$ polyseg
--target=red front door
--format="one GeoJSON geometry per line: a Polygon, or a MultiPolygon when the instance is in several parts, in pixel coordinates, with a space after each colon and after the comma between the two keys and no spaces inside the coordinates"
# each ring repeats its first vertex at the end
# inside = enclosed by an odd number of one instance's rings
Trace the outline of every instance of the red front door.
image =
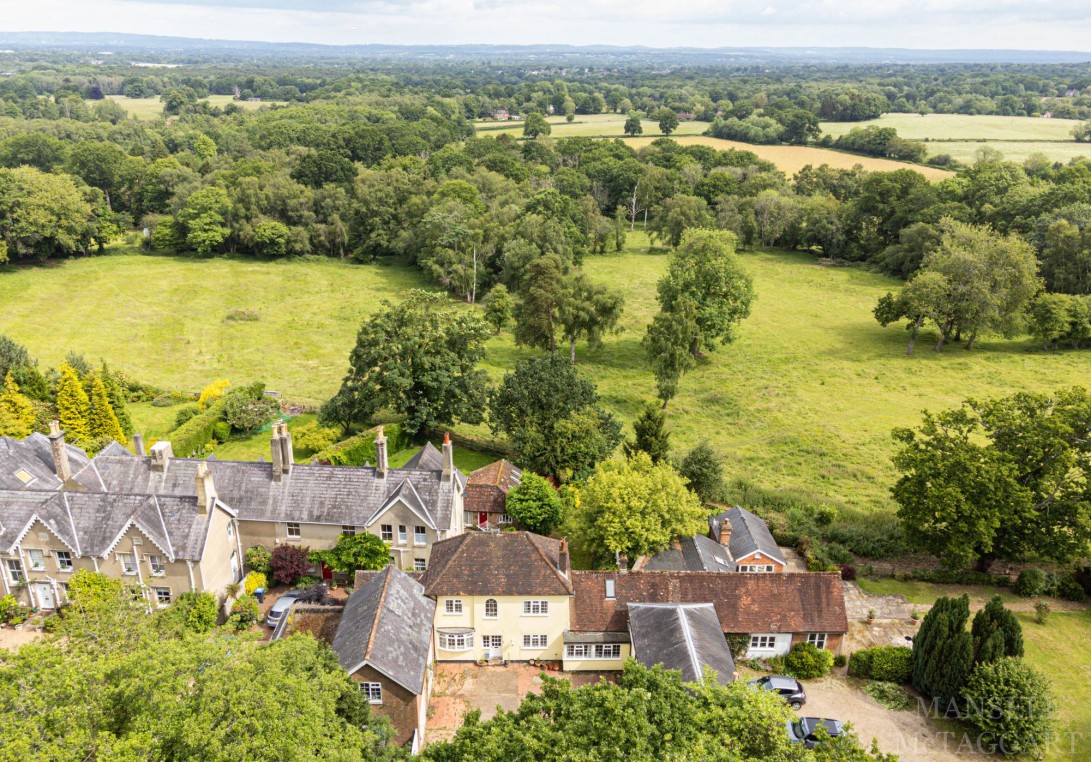
{"type": "Polygon", "coordinates": [[[488,512],[479,512],[479,526],[488,526],[488,512]]]}
{"type": "Polygon", "coordinates": [[[328,567],[323,563],[321,570],[322,579],[326,581],[331,581],[333,577],[333,570],[328,567]]]}

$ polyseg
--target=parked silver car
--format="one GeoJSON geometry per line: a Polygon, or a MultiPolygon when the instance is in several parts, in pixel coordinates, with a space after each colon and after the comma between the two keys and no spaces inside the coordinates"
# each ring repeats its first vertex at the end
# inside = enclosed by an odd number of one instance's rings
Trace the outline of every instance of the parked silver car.
{"type": "Polygon", "coordinates": [[[297,589],[293,589],[285,592],[280,596],[270,609],[266,617],[266,624],[271,628],[275,628],[294,603],[302,591],[297,589]]]}

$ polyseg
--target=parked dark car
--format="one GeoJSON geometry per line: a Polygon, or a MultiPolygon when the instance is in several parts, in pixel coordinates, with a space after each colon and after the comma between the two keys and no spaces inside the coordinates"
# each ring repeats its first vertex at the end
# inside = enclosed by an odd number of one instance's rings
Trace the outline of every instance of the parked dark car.
{"type": "Polygon", "coordinates": [[[804,686],[798,681],[793,678],[782,676],[765,676],[747,683],[753,689],[758,689],[777,693],[794,709],[799,709],[807,701],[804,686]]]}
{"type": "Polygon", "coordinates": [[[794,743],[801,743],[808,749],[813,749],[821,743],[818,734],[819,727],[824,727],[830,738],[835,738],[841,735],[844,729],[842,722],[837,720],[809,717],[805,717],[793,722],[786,723],[789,740],[794,743]]]}

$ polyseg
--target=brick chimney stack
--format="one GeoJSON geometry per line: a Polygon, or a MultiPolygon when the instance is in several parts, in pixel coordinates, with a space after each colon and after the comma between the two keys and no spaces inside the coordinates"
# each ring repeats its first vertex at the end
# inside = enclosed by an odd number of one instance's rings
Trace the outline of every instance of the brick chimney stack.
{"type": "Polygon", "coordinates": [[[217,498],[217,494],[212,475],[207,463],[203,462],[198,464],[195,478],[198,509],[199,515],[204,515],[210,512],[217,498]]]}
{"type": "Polygon", "coordinates": [[[61,429],[58,420],[52,420],[50,424],[50,432],[49,436],[53,461],[56,475],[65,483],[72,478],[71,466],[69,462],[67,448],[65,440],[65,431],[61,429]]]}
{"type": "Polygon", "coordinates": [[[453,478],[454,467],[453,462],[453,447],[449,432],[444,434],[444,438],[442,446],[442,474],[444,478],[449,480],[453,478]]]}
{"type": "Polygon", "coordinates": [[[569,578],[571,569],[570,556],[566,537],[561,540],[559,555],[559,568],[562,574],[567,578],[569,578]]]}
{"type": "Polygon", "coordinates": [[[388,462],[387,439],[385,436],[383,426],[378,426],[377,433],[374,442],[376,453],[376,475],[380,478],[385,478],[388,470],[388,462]]]}
{"type": "Polygon", "coordinates": [[[623,574],[628,573],[629,569],[628,559],[627,554],[623,553],[619,553],[617,557],[617,561],[618,569],[619,573],[623,574]]]}
{"type": "Polygon", "coordinates": [[[284,471],[283,450],[281,442],[280,431],[279,425],[274,425],[270,441],[270,445],[272,468],[272,477],[274,482],[281,482],[284,471]]]}
{"type": "Polygon", "coordinates": [[[732,526],[728,515],[725,513],[720,520],[719,535],[719,541],[722,546],[728,547],[729,545],[732,533],[732,526]]]}

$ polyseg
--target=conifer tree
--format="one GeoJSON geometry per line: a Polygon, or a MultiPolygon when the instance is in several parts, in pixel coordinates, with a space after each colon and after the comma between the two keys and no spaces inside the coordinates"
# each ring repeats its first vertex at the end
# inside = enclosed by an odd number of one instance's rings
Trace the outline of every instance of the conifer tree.
{"type": "Polygon", "coordinates": [[[665,427],[666,412],[653,403],[646,406],[634,422],[634,440],[625,442],[622,446],[627,457],[632,457],[638,452],[646,452],[655,464],[666,460],[669,455],[669,433],[665,427]]]}
{"type": "Polygon", "coordinates": [[[74,443],[85,442],[91,438],[90,427],[91,408],[90,401],[74,368],[67,363],[62,363],[57,388],[57,409],[59,423],[74,443]]]}
{"type": "Polygon", "coordinates": [[[91,413],[89,422],[90,432],[93,439],[109,439],[124,443],[125,435],[109,399],[105,384],[98,373],[93,373],[91,383],[92,388],[91,401],[91,413]]]}
{"type": "Polygon", "coordinates": [[[110,403],[121,427],[123,434],[127,437],[134,433],[135,429],[132,419],[127,409],[126,400],[122,388],[104,362],[101,371],[101,376],[103,380],[110,403]]]}
{"type": "Polygon", "coordinates": [[[3,390],[0,394],[0,435],[21,439],[32,433],[35,417],[33,407],[29,399],[21,393],[10,370],[6,375],[3,390]]]}
{"type": "Polygon", "coordinates": [[[1006,609],[1000,596],[994,596],[985,607],[974,616],[971,633],[973,639],[975,664],[995,662],[1004,657],[1022,657],[1024,652],[1022,629],[1018,620],[1012,612],[1006,609]]]}
{"type": "Polygon", "coordinates": [[[912,663],[912,680],[914,687],[926,695],[940,699],[942,706],[947,706],[952,701],[956,700],[974,665],[974,641],[966,626],[969,616],[969,604],[967,595],[957,598],[941,597],[923,619],[913,646],[912,663]]]}

